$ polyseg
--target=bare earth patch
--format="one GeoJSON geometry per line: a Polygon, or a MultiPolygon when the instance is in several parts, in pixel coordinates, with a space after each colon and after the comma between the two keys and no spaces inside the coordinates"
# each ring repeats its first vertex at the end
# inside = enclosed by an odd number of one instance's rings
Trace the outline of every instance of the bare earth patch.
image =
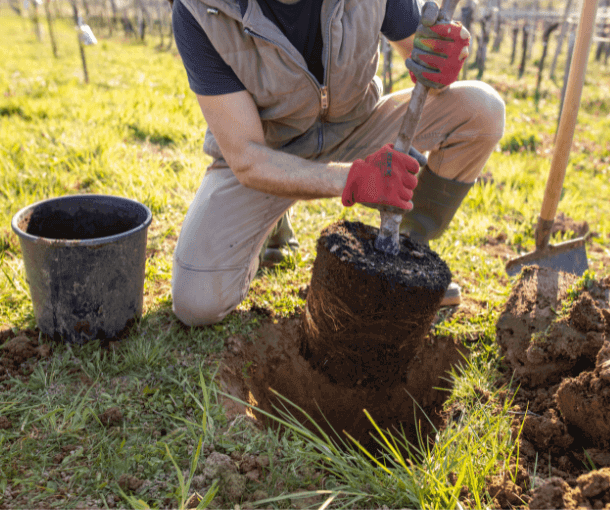
{"type": "Polygon", "coordinates": [[[532,472],[536,469],[536,488],[526,494],[532,497],[529,508],[610,508],[610,416],[610,278],[590,281],[588,285],[574,287],[577,277],[543,268],[533,267],[526,269],[514,287],[497,324],[497,340],[508,368],[503,379],[505,386],[514,376],[508,395],[516,391],[512,411],[515,415],[512,429],[515,436],[520,429],[520,461],[532,472]]]}
{"type": "MultiPolygon", "coordinates": [[[[429,337],[418,349],[415,355],[405,368],[401,382],[392,387],[380,389],[372,387],[349,387],[333,382],[324,374],[312,367],[299,351],[298,333],[300,325],[300,316],[275,321],[270,319],[258,330],[256,338],[249,339],[236,337],[232,340],[233,347],[227,353],[221,373],[222,386],[233,395],[269,413],[277,414],[273,406],[282,407],[282,402],[276,397],[275,391],[302,407],[328,434],[334,435],[323,414],[342,439],[347,439],[342,430],[347,432],[368,447],[374,449],[376,445],[369,435],[375,429],[362,411],[367,409],[380,427],[394,429],[402,424],[409,439],[416,442],[412,395],[437,427],[442,421],[440,410],[449,393],[434,388],[447,388],[446,373],[452,366],[463,361],[461,354],[465,350],[449,337],[429,337]]],[[[431,427],[419,411],[423,435],[430,433],[431,427]]],[[[304,417],[294,410],[290,409],[304,424],[308,425],[304,417]]],[[[257,419],[264,421],[264,417],[254,410],[257,419]]]]}
{"type": "Polygon", "coordinates": [[[25,363],[30,360],[34,362],[43,358],[48,358],[51,354],[51,347],[47,344],[39,344],[38,339],[38,332],[31,330],[25,330],[14,335],[11,330],[0,331],[0,382],[7,380],[10,376],[15,377],[27,378],[32,371],[32,366],[25,363]]]}

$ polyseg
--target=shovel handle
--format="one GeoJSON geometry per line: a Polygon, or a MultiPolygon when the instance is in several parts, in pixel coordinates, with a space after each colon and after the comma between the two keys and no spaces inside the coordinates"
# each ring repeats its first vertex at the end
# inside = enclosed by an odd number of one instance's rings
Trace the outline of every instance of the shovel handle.
{"type": "MultiPolygon", "coordinates": [[[[429,89],[418,81],[415,85],[409,104],[395,143],[393,148],[408,155],[422,113],[429,89]]],[[[399,237],[399,228],[404,211],[395,207],[388,207],[380,210],[381,222],[379,234],[375,242],[375,249],[396,256],[400,250],[399,237]]],[[[427,2],[422,9],[421,22],[424,26],[431,26],[438,22],[450,22],[459,0],[443,0],[440,10],[434,2],[427,2]]]]}
{"type": "Polygon", "coordinates": [[[578,27],[577,38],[573,54],[568,80],[564,105],[559,123],[554,151],[535,237],[537,250],[542,250],[549,244],[550,232],[557,211],[570,154],[582,94],[591,42],[594,28],[598,0],[584,0],[580,19],[578,27]]]}

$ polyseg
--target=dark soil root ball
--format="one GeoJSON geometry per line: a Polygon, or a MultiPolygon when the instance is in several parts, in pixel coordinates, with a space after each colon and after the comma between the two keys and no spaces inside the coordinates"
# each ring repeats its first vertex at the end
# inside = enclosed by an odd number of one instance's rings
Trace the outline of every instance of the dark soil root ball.
{"type": "Polygon", "coordinates": [[[300,334],[301,353],[315,369],[326,375],[332,382],[351,387],[359,386],[379,389],[404,380],[404,368],[422,343],[433,321],[451,279],[451,272],[443,260],[426,246],[401,236],[401,250],[397,256],[386,255],[373,249],[378,229],[361,223],[342,221],[328,227],[322,232],[317,244],[317,253],[300,334]]]}

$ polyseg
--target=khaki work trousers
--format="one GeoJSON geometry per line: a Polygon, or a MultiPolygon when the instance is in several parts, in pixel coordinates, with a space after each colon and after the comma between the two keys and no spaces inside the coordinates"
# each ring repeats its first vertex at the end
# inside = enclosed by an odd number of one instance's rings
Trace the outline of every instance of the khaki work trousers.
{"type": "MultiPolygon", "coordinates": [[[[261,247],[277,222],[296,201],[267,194],[242,186],[223,160],[217,160],[208,169],[183,224],[175,252],[172,279],[173,311],[184,324],[195,326],[212,324],[220,321],[243,301],[258,268],[261,247]]],[[[478,81],[460,81],[436,94],[429,94],[413,144],[420,152],[429,152],[428,167],[442,177],[463,182],[474,182],[503,134],[505,117],[504,102],[490,86],[478,81]]],[[[373,114],[338,146],[315,160],[322,162],[348,162],[364,158],[384,145],[395,141],[410,100],[411,88],[381,98],[373,114]]]]}

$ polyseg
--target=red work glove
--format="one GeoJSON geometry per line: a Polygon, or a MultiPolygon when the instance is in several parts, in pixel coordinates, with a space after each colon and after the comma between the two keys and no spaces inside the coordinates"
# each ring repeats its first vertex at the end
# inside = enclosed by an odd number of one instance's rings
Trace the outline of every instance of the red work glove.
{"type": "Polygon", "coordinates": [[[438,23],[430,27],[426,27],[420,24],[416,32],[411,58],[407,59],[406,64],[414,83],[418,81],[429,87],[438,89],[453,83],[457,78],[469,53],[468,49],[470,42],[470,32],[458,22],[453,21],[449,23],[438,23]]]}
{"type": "Polygon", "coordinates": [[[394,206],[406,210],[411,210],[413,206],[411,202],[413,191],[417,185],[417,179],[416,175],[419,170],[419,165],[415,159],[394,149],[394,144],[387,144],[379,150],[362,160],[357,160],[352,164],[342,196],[342,202],[344,206],[349,207],[357,203],[394,206]]]}

